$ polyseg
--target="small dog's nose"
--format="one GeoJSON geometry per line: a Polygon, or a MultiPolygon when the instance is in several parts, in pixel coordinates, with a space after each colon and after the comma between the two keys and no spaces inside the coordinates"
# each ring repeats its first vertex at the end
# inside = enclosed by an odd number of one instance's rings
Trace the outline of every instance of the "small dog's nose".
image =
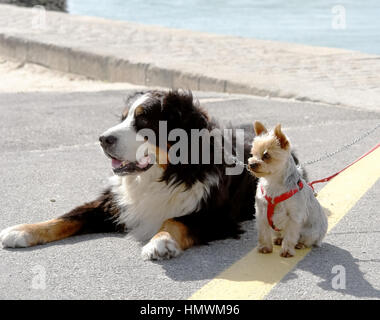
{"type": "Polygon", "coordinates": [[[116,143],[117,139],[115,136],[109,135],[111,136],[101,136],[99,137],[99,141],[100,141],[102,145],[106,146],[110,146],[116,143]]]}
{"type": "Polygon", "coordinates": [[[251,163],[250,165],[249,163],[249,168],[253,170],[257,169],[258,165],[258,163],[251,163]]]}

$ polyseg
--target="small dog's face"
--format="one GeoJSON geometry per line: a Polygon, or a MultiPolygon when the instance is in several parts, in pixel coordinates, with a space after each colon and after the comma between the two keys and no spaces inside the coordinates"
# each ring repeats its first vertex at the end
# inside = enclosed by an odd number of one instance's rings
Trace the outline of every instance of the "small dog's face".
{"type": "Polygon", "coordinates": [[[275,127],[273,131],[268,132],[264,125],[259,122],[255,122],[254,128],[256,136],[252,144],[251,156],[248,160],[248,166],[251,173],[258,177],[265,177],[283,170],[287,160],[290,155],[290,144],[288,138],[282,133],[280,124],[275,127]]]}

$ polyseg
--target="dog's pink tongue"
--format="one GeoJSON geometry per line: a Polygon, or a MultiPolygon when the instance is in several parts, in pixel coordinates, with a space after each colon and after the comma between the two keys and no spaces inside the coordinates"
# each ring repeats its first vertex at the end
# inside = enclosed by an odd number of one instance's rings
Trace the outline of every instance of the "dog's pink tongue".
{"type": "Polygon", "coordinates": [[[137,164],[138,167],[142,169],[148,166],[150,158],[148,157],[150,156],[145,156],[147,157],[142,158],[137,164]]]}
{"type": "Polygon", "coordinates": [[[120,167],[122,163],[123,162],[115,159],[112,159],[112,166],[114,169],[120,167]]]}

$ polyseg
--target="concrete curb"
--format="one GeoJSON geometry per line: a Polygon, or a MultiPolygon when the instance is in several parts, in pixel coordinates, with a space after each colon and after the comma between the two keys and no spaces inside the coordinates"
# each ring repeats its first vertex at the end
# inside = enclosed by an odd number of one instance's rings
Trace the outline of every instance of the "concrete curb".
{"type": "Polygon", "coordinates": [[[204,91],[222,92],[246,94],[251,94],[259,96],[276,96],[273,92],[264,89],[260,89],[243,85],[226,80],[186,73],[178,70],[171,70],[158,67],[151,64],[141,63],[133,63],[127,60],[114,57],[56,45],[44,43],[0,33],[0,54],[7,57],[19,60],[24,63],[35,63],[55,70],[82,75],[95,79],[111,82],[127,82],[138,85],[167,87],[172,88],[180,88],[204,91]]]}
{"type": "Polygon", "coordinates": [[[73,73],[108,82],[127,82],[138,85],[157,87],[165,87],[252,95],[347,106],[380,112],[380,57],[341,49],[317,47],[218,35],[146,25],[122,21],[116,21],[92,17],[78,16],[54,12],[46,12],[47,25],[45,29],[34,31],[32,24],[33,17],[31,9],[22,8],[6,5],[0,5],[0,54],[25,62],[35,63],[60,71],[73,73]]]}

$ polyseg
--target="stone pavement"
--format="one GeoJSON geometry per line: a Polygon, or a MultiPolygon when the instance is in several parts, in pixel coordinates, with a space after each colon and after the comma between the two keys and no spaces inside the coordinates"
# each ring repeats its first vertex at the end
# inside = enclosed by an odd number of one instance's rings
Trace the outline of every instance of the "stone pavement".
{"type": "Polygon", "coordinates": [[[36,10],[5,5],[0,5],[0,54],[26,61],[41,64],[61,71],[75,73],[110,82],[123,81],[141,85],[189,88],[195,90],[251,94],[341,105],[372,110],[380,110],[380,57],[346,50],[307,46],[218,35],[117,21],[113,21],[99,18],[76,16],[54,12],[46,12],[46,16],[40,16],[36,10]]]}

